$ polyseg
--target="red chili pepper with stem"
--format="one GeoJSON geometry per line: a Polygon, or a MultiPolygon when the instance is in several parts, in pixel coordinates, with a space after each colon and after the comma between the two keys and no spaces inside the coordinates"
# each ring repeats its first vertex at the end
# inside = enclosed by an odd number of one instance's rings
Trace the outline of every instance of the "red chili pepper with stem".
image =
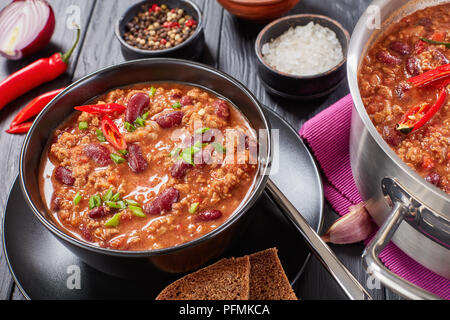
{"type": "Polygon", "coordinates": [[[31,120],[30,122],[26,122],[13,126],[12,126],[5,132],[12,134],[19,134],[28,132],[33,123],[31,120]]]}
{"type": "Polygon", "coordinates": [[[91,114],[110,114],[116,112],[122,112],[126,110],[126,107],[122,105],[116,103],[112,103],[110,104],[90,105],[78,106],[73,109],[91,114]]]}
{"type": "Polygon", "coordinates": [[[123,150],[127,149],[127,145],[125,140],[123,136],[115,124],[108,116],[104,115],[101,122],[101,127],[103,134],[108,142],[112,144],[117,150],[123,150]]]}
{"type": "Polygon", "coordinates": [[[30,102],[16,115],[11,124],[10,127],[13,127],[23,122],[40,113],[47,104],[57,95],[65,88],[59,88],[61,89],[54,90],[43,94],[35,98],[30,102]]]}
{"type": "Polygon", "coordinates": [[[445,87],[440,89],[438,97],[436,101],[432,106],[427,103],[411,108],[402,118],[401,122],[397,125],[396,129],[402,133],[407,134],[420,128],[426,124],[440,109],[445,103],[447,95],[447,91],[445,87]]]}
{"type": "Polygon", "coordinates": [[[66,53],[56,53],[50,57],[46,58],[40,59],[27,66],[7,77],[7,78],[0,82],[0,110],[10,102],[29,91],[46,82],[53,80],[65,72],[68,66],[68,61],[79,41],[80,35],[80,30],[78,27],[77,32],[76,40],[71,49],[66,53]]]}

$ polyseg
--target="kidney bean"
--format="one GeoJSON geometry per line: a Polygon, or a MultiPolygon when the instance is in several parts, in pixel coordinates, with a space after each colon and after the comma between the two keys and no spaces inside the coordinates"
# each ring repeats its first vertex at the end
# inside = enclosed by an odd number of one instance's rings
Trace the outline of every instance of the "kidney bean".
{"type": "Polygon", "coordinates": [[[441,65],[450,63],[449,62],[449,60],[447,58],[440,50],[436,49],[432,51],[432,54],[434,59],[438,61],[441,65]]]}
{"type": "Polygon", "coordinates": [[[99,164],[103,166],[104,166],[108,165],[111,161],[110,156],[110,151],[105,147],[99,144],[97,144],[93,143],[93,144],[86,145],[83,149],[86,155],[93,160],[99,164]]]}
{"type": "Polygon", "coordinates": [[[125,115],[125,121],[132,123],[141,115],[142,115],[145,108],[149,105],[150,101],[150,99],[148,95],[142,92],[135,93],[137,94],[132,95],[127,104],[127,107],[125,115]]]}
{"type": "Polygon", "coordinates": [[[181,97],[182,96],[178,93],[172,93],[170,96],[171,99],[180,99],[181,97]]]}
{"type": "Polygon", "coordinates": [[[427,47],[427,43],[425,41],[421,40],[420,40],[415,44],[414,49],[415,53],[418,54],[422,53],[427,47]]]}
{"type": "Polygon", "coordinates": [[[147,161],[146,160],[143,156],[141,150],[141,148],[136,144],[132,144],[128,146],[128,162],[129,166],[133,172],[138,173],[139,173],[147,169],[148,165],[147,161]]]}
{"type": "Polygon", "coordinates": [[[221,118],[226,119],[228,119],[230,115],[230,112],[228,104],[225,101],[218,99],[214,101],[213,105],[215,109],[215,114],[221,118]]]}
{"type": "Polygon", "coordinates": [[[417,24],[425,27],[425,29],[429,29],[432,25],[432,20],[429,18],[422,18],[417,21],[417,24]]]}
{"type": "Polygon", "coordinates": [[[407,91],[411,89],[411,85],[408,83],[404,81],[401,81],[395,88],[395,92],[397,96],[399,99],[403,99],[404,98],[407,91]]]}
{"type": "Polygon", "coordinates": [[[383,51],[378,51],[376,55],[376,59],[379,60],[379,61],[389,65],[396,65],[401,63],[402,61],[401,59],[392,55],[386,51],[385,51],[381,50],[383,51]]]}
{"type": "Polygon", "coordinates": [[[66,185],[72,186],[74,184],[75,180],[72,175],[72,171],[69,169],[65,167],[60,166],[55,169],[54,173],[57,180],[66,185]]]}
{"type": "Polygon", "coordinates": [[[208,221],[215,220],[221,217],[222,216],[222,212],[218,210],[204,210],[206,211],[199,212],[197,215],[197,220],[202,221],[208,221]]]}
{"type": "Polygon", "coordinates": [[[420,59],[414,56],[410,56],[406,61],[405,67],[407,72],[412,76],[415,76],[421,73],[420,59]]]}
{"type": "Polygon", "coordinates": [[[182,106],[191,105],[193,103],[193,99],[189,96],[183,96],[180,101],[180,103],[182,106]]]}
{"type": "Polygon", "coordinates": [[[170,128],[179,125],[183,119],[184,113],[180,111],[176,111],[160,116],[154,120],[163,128],[170,128]]]}
{"type": "Polygon", "coordinates": [[[58,197],[54,195],[53,194],[51,202],[50,206],[51,205],[50,209],[53,211],[59,211],[61,208],[61,199],[58,197]]]}
{"type": "Polygon", "coordinates": [[[182,160],[179,160],[175,163],[174,163],[170,170],[172,177],[179,179],[183,178],[185,175],[187,171],[192,165],[187,163],[182,160]]]}
{"type": "Polygon", "coordinates": [[[390,43],[389,48],[394,51],[402,55],[406,55],[410,53],[411,51],[411,47],[407,44],[400,41],[394,41],[390,43]]]}
{"type": "Polygon", "coordinates": [[[80,225],[79,229],[82,236],[86,241],[91,242],[93,241],[92,236],[88,229],[83,225],[80,225]]]}
{"type": "Polygon", "coordinates": [[[430,172],[425,178],[425,180],[434,185],[438,187],[439,187],[440,182],[441,178],[439,174],[435,172],[430,172]]]}
{"type": "Polygon", "coordinates": [[[172,209],[172,204],[178,201],[179,197],[179,192],[176,188],[172,187],[165,190],[157,196],[157,197],[153,202],[145,204],[143,209],[146,214],[151,215],[159,215],[164,211],[168,211],[172,209]]]}
{"type": "Polygon", "coordinates": [[[397,146],[400,144],[403,138],[399,132],[392,126],[384,126],[383,130],[382,135],[385,141],[392,146],[396,147],[397,146]]]}
{"type": "Polygon", "coordinates": [[[104,217],[107,213],[105,207],[101,206],[102,207],[97,207],[92,209],[89,213],[89,217],[93,219],[96,219],[104,217]]]}

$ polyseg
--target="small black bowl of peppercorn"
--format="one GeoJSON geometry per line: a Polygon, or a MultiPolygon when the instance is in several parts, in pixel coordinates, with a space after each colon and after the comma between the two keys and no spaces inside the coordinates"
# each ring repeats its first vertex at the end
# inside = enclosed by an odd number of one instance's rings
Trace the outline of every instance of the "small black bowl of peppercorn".
{"type": "Polygon", "coordinates": [[[116,25],[115,32],[117,37],[121,44],[123,54],[126,59],[134,59],[156,57],[166,57],[190,59],[196,60],[203,51],[205,45],[205,41],[203,29],[203,20],[201,11],[196,4],[188,0],[156,0],[152,1],[144,1],[136,4],[129,8],[119,20],[116,25]]]}

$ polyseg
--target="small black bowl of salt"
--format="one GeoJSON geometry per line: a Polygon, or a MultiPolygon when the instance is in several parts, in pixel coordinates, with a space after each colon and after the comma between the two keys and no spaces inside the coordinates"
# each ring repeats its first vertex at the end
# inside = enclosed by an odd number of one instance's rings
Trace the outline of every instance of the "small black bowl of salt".
{"type": "Polygon", "coordinates": [[[319,98],[329,94],[335,90],[345,78],[347,49],[350,38],[349,33],[336,21],[325,16],[309,14],[298,14],[284,17],[274,21],[261,30],[254,45],[258,62],[258,71],[263,85],[269,93],[291,100],[306,100],[319,98]]]}

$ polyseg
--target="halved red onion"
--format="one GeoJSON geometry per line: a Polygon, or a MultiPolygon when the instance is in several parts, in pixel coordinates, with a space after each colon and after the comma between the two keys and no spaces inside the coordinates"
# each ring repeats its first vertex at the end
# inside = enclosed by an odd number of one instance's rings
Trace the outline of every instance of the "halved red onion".
{"type": "Polygon", "coordinates": [[[55,25],[55,17],[52,9],[46,0],[15,0],[3,9],[0,13],[0,54],[9,59],[13,60],[17,60],[38,51],[48,44],[53,33],[55,25]]]}

